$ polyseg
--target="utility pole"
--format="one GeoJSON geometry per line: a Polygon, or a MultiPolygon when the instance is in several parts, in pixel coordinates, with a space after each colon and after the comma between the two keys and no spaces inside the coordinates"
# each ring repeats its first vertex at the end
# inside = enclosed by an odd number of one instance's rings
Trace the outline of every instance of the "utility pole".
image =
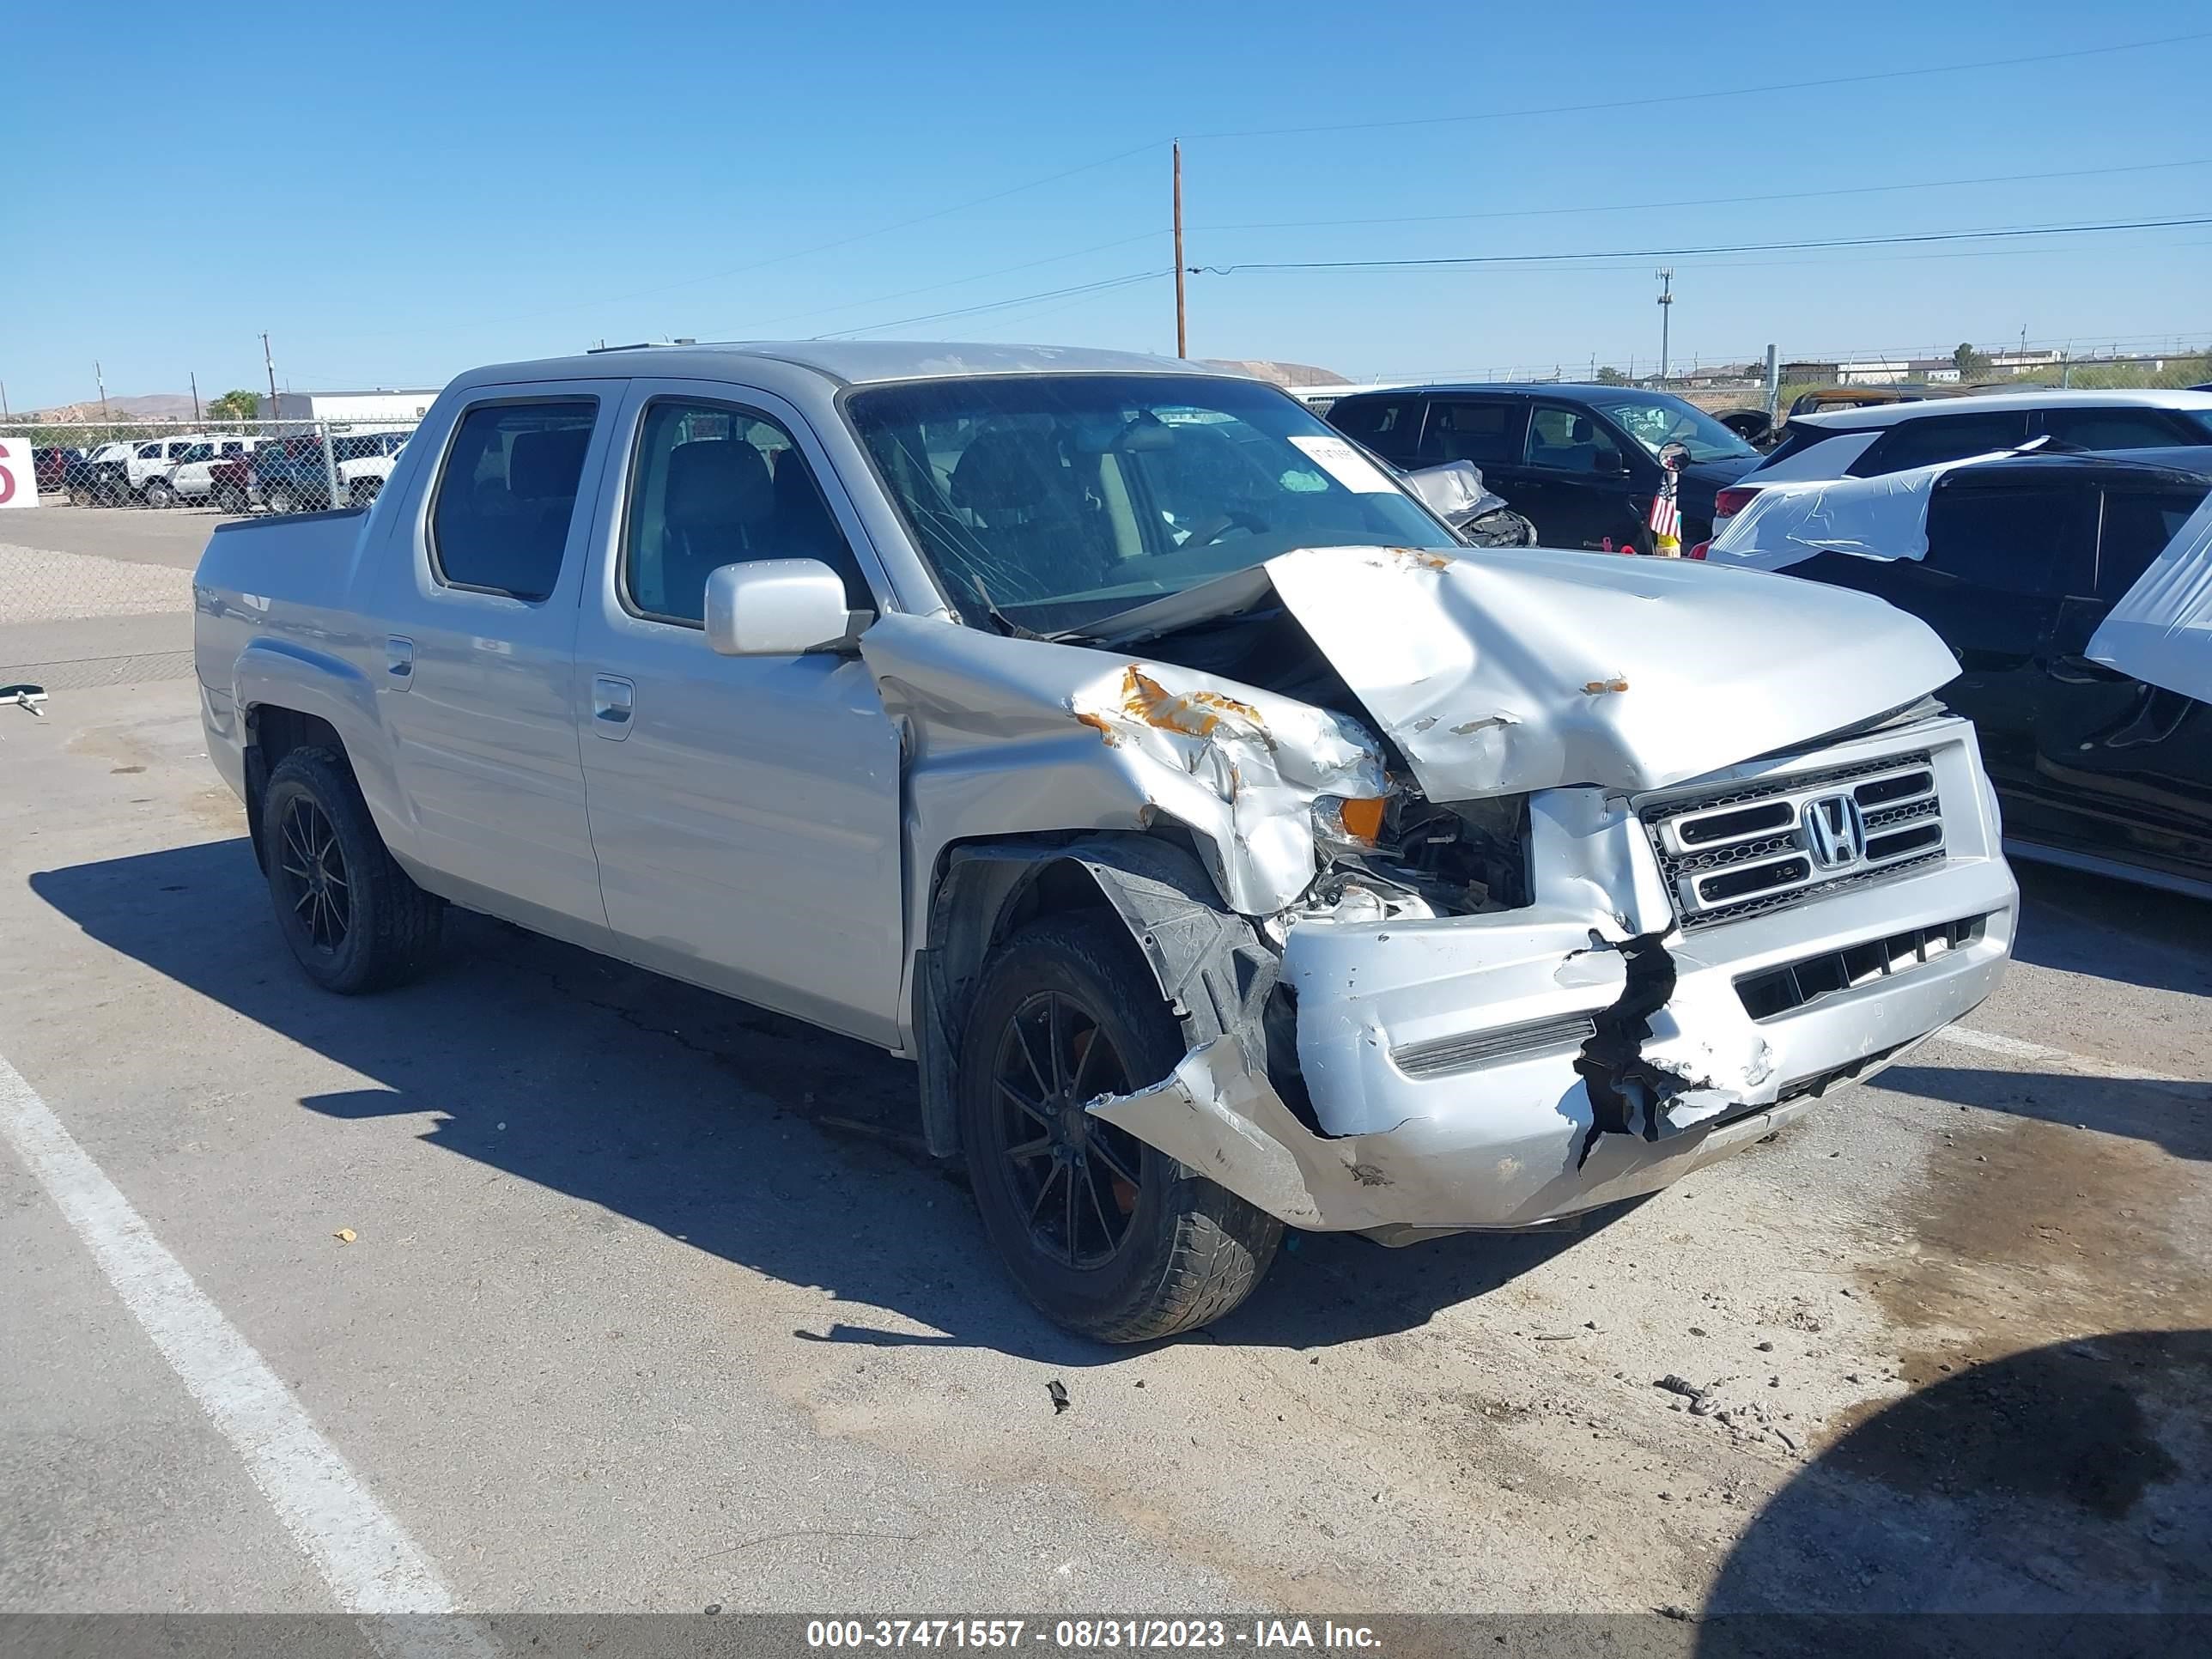
{"type": "Polygon", "coordinates": [[[1671,281],[1674,272],[1672,267],[1658,269],[1654,274],[1662,283],[1662,291],[1656,302],[1662,309],[1662,343],[1657,377],[1659,388],[1663,391],[1668,379],[1669,352],[1669,336],[1673,297],[1671,294],[1671,281]]]}
{"type": "Polygon", "coordinates": [[[0,380],[0,422],[7,422],[10,418],[6,398],[4,380],[0,380]]]}
{"type": "Polygon", "coordinates": [[[1173,210],[1173,245],[1175,268],[1176,354],[1179,358],[1187,358],[1186,276],[1184,260],[1182,168],[1179,140],[1172,147],[1173,210]]]}
{"type": "Polygon", "coordinates": [[[95,377],[102,408],[103,423],[106,422],[110,420],[107,398],[104,384],[104,375],[100,362],[95,360],[95,377]]]}
{"type": "Polygon", "coordinates": [[[197,391],[196,372],[188,372],[191,396],[195,409],[194,422],[196,426],[203,423],[204,419],[201,404],[197,391]]]}
{"type": "Polygon", "coordinates": [[[272,420],[277,416],[277,394],[268,334],[264,331],[261,335],[264,350],[264,367],[267,373],[270,390],[270,398],[267,417],[272,420]]]}

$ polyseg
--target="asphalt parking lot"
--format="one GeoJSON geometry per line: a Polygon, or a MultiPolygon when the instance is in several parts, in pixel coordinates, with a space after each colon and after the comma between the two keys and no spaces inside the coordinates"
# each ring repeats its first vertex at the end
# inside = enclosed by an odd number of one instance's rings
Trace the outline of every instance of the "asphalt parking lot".
{"type": "Polygon", "coordinates": [[[59,665],[43,716],[0,707],[0,1086],[13,1125],[0,1176],[0,1611],[313,1611],[345,1605],[346,1565],[310,1556],[285,1521],[303,1458],[325,1452],[406,1552],[398,1584],[468,1610],[945,1609],[1739,1610],[2212,1610],[2212,906],[2028,868],[2019,960],[2000,993],[1959,1031],[1742,1156],[1576,1231],[1384,1250],[1354,1239],[1303,1237],[1251,1304],[1200,1335],[1145,1349],[1100,1348],[1045,1325],[1000,1275],[962,1184],[913,1146],[908,1069],[879,1053],[481,919],[460,917],[442,968],[406,991],[353,1001],[315,993],[286,958],[234,801],[202,752],[181,586],[210,517],[44,507],[1,518],[0,659],[59,665]],[[282,1394],[252,1407],[295,1437],[278,1455],[194,1361],[164,1255],[282,1394]]]}

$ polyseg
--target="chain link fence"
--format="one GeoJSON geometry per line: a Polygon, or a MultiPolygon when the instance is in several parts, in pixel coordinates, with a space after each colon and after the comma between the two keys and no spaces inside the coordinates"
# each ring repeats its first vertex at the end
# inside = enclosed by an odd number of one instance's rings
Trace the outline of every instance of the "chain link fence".
{"type": "Polygon", "coordinates": [[[190,676],[191,571],[214,525],[233,516],[299,513],[364,505],[380,492],[413,428],[411,423],[289,419],[82,422],[0,424],[0,508],[40,507],[34,514],[0,509],[0,705],[10,702],[10,688],[33,684],[50,692],[190,676]]]}

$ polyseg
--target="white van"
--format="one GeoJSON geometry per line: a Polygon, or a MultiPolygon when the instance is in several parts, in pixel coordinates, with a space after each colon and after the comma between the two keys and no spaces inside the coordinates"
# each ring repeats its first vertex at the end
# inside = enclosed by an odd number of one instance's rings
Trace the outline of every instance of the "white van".
{"type": "Polygon", "coordinates": [[[226,435],[218,437],[202,434],[143,441],[133,447],[125,465],[125,482],[129,495],[157,508],[173,505],[180,495],[191,494],[204,497],[210,492],[205,467],[211,461],[249,455],[258,441],[251,436],[226,435]],[[174,475],[184,465],[198,467],[196,490],[180,489],[174,475]]]}

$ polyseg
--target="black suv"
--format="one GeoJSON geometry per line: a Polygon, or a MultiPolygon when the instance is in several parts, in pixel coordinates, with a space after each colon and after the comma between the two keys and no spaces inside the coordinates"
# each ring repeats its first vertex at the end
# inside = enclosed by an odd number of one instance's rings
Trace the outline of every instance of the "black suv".
{"type": "Polygon", "coordinates": [[[1927,622],[1958,656],[1961,673],[1938,695],[1977,726],[1987,768],[2002,800],[2008,848],[2019,854],[2212,897],[2212,704],[2137,679],[2085,655],[2095,629],[2212,491],[2212,447],[2105,453],[2028,454],[1958,468],[1936,481],[1925,507],[1925,557],[1881,559],[1830,551],[1785,566],[1786,573],[1871,592],[1927,622]]]}
{"type": "Polygon", "coordinates": [[[1420,386],[1351,395],[1331,404],[1325,419],[1392,465],[1406,471],[1464,459],[1478,465],[1487,483],[1535,526],[1540,546],[1650,551],[1648,514],[1662,476],[1656,456],[1667,442],[1681,442],[1689,453],[1679,496],[1685,548],[1710,536],[1716,493],[1761,461],[1761,453],[1701,410],[1671,394],[1598,385],[1468,385],[1420,386]]]}

